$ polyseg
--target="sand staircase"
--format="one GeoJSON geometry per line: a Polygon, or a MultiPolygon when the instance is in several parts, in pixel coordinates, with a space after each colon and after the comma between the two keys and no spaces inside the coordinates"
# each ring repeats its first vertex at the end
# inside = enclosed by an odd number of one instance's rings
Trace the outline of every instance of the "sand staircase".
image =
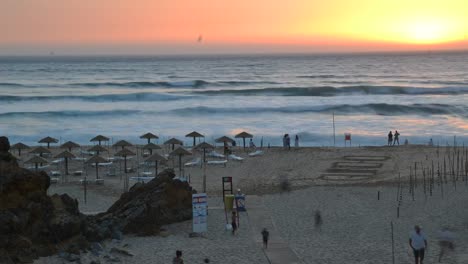
{"type": "Polygon", "coordinates": [[[368,180],[373,178],[377,175],[378,171],[382,168],[385,162],[391,158],[387,156],[367,156],[357,155],[355,156],[344,156],[341,161],[335,162],[332,165],[325,173],[321,174],[320,179],[328,181],[359,181],[368,180]]]}

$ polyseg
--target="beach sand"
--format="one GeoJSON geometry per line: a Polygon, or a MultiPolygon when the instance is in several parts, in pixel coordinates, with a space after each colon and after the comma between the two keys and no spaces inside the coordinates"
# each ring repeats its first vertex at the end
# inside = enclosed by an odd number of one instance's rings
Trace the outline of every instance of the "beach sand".
{"type": "MultiPolygon", "coordinates": [[[[141,237],[125,236],[122,242],[105,241],[106,248],[110,248],[112,243],[127,244],[134,257],[121,257],[122,263],[169,263],[177,249],[183,250],[186,263],[202,263],[203,258],[209,257],[212,263],[293,263],[275,257],[275,251],[290,250],[300,263],[392,263],[391,234],[390,221],[394,224],[395,263],[413,263],[408,244],[408,236],[414,224],[421,224],[430,244],[427,254],[427,263],[435,262],[438,253],[437,232],[446,225],[457,234],[457,249],[446,257],[443,263],[468,263],[468,213],[465,209],[468,198],[468,189],[463,177],[459,178],[456,190],[448,177],[448,183],[441,186],[435,181],[432,195],[423,192],[421,167],[429,168],[433,162],[441,165],[450,148],[409,145],[396,147],[305,148],[287,150],[280,148],[265,148],[262,156],[248,158],[247,152],[240,148],[235,150],[235,155],[246,158],[241,162],[229,160],[226,167],[214,165],[206,167],[207,187],[210,208],[208,232],[205,238],[189,238],[191,221],[166,226],[168,237],[141,237]],[[221,200],[221,177],[233,177],[234,189],[240,188],[247,195],[246,204],[249,212],[241,214],[241,225],[238,235],[233,236],[226,230],[221,200]],[[271,229],[273,248],[262,251],[259,229],[265,224],[271,229]],[[408,188],[410,168],[414,168],[416,161],[418,184],[415,190],[414,202],[408,188]],[[399,218],[397,216],[397,186],[399,173],[403,187],[399,218]],[[321,210],[324,223],[318,230],[314,225],[314,210],[321,210]],[[293,191],[280,193],[281,179],[288,179],[293,191]],[[380,191],[380,200],[376,199],[380,191]]],[[[105,176],[107,168],[101,168],[100,172],[105,181],[103,186],[90,185],[88,189],[88,202],[84,204],[82,186],[77,182],[81,177],[68,176],[67,180],[51,186],[49,193],[67,193],[79,201],[81,212],[94,213],[106,210],[123,193],[123,181],[119,175],[112,177],[105,176]]],[[[201,191],[204,170],[198,166],[183,169],[195,190],[201,191]]],[[[38,259],[35,263],[62,263],[58,256],[38,259]]],[[[82,170],[82,163],[72,162],[70,170],[82,170]]],[[[86,168],[89,177],[94,178],[94,167],[86,168]]],[[[134,157],[129,163],[131,167],[143,159],[134,157]]],[[[184,158],[184,163],[201,155],[196,155],[184,158]]],[[[94,257],[89,254],[82,257],[90,260],[94,257]]],[[[52,168],[61,170],[61,165],[52,168]]],[[[162,150],[162,155],[169,150],[162,150]]]]}

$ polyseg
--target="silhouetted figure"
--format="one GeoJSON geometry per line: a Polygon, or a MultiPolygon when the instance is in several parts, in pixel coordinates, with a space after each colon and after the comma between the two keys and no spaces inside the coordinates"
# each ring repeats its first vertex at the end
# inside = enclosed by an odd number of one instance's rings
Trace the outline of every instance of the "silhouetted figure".
{"type": "Polygon", "coordinates": [[[388,134],[388,146],[391,146],[393,141],[393,135],[391,130],[388,134]]]}
{"type": "Polygon", "coordinates": [[[315,227],[316,229],[321,227],[321,226],[323,222],[322,218],[321,213],[318,209],[317,211],[316,209],[314,218],[315,222],[315,227]]]}
{"type": "Polygon", "coordinates": [[[265,228],[264,227],[261,233],[262,235],[263,245],[265,249],[268,248],[269,233],[267,229],[265,228]]]}
{"type": "Polygon", "coordinates": [[[280,179],[280,188],[281,192],[289,192],[290,190],[290,184],[288,178],[284,176],[283,175],[280,179]]]}
{"type": "Polygon", "coordinates": [[[235,233],[237,229],[237,222],[236,211],[235,213],[233,210],[231,219],[232,231],[232,235],[235,235],[235,233]]]}
{"type": "Polygon", "coordinates": [[[394,137],[393,145],[395,145],[395,143],[398,143],[399,146],[399,140],[400,132],[399,134],[397,130],[395,130],[394,137]]]}
{"type": "Polygon", "coordinates": [[[297,134],[295,137],[295,148],[298,148],[299,146],[299,138],[297,134]]]}
{"type": "Polygon", "coordinates": [[[182,251],[178,250],[176,252],[176,256],[173,260],[173,264],[184,264],[184,262],[182,258],[182,251]]]}

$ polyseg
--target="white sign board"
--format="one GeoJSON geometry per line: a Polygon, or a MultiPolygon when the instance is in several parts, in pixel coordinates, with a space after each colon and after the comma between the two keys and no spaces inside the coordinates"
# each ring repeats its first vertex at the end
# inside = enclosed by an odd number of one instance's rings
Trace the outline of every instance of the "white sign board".
{"type": "Polygon", "coordinates": [[[198,233],[199,233],[207,232],[207,195],[204,193],[201,193],[197,194],[193,194],[192,197],[193,219],[193,232],[198,233]]]}

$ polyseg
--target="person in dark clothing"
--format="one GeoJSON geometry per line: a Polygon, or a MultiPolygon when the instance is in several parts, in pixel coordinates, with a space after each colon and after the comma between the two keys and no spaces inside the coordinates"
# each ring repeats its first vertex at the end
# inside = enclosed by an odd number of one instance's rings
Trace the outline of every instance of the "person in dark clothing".
{"type": "Polygon", "coordinates": [[[182,258],[182,251],[178,250],[176,252],[176,256],[173,260],[173,264],[184,264],[184,262],[182,258]]]}
{"type": "Polygon", "coordinates": [[[395,145],[395,143],[398,143],[399,146],[399,135],[400,135],[398,131],[396,130],[395,129],[394,138],[393,145],[395,145]]]}
{"type": "Polygon", "coordinates": [[[268,248],[269,233],[266,228],[263,228],[262,233],[261,231],[263,241],[263,245],[265,249],[268,248]]]}
{"type": "Polygon", "coordinates": [[[232,214],[231,224],[232,226],[232,235],[235,235],[235,233],[237,229],[237,221],[236,212],[233,211],[232,214]]]}
{"type": "Polygon", "coordinates": [[[388,134],[388,146],[391,146],[393,142],[393,135],[391,130],[388,134]]]}

